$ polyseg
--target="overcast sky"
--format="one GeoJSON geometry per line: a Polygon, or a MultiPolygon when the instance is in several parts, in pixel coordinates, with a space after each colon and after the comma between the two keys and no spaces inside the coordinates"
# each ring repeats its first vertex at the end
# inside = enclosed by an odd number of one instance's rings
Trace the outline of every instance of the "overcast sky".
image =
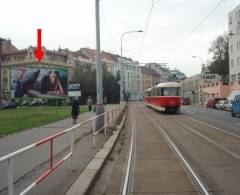
{"type": "MultiPolygon", "coordinates": [[[[184,72],[189,76],[200,72],[201,60],[192,58],[192,55],[201,56],[205,63],[209,58],[208,49],[212,41],[219,35],[228,29],[228,23],[227,14],[240,4],[239,0],[225,0],[211,16],[176,50],[174,49],[193,29],[217,4],[220,0],[156,0],[147,32],[143,44],[142,50],[140,50],[141,40],[144,33],[130,34],[125,36],[123,45],[124,51],[124,55],[140,62],[159,62],[168,63],[170,68],[176,68],[184,72]]],[[[30,45],[36,46],[36,40],[37,28],[41,28],[43,35],[43,45],[49,49],[68,48],[71,50],[77,50],[82,47],[88,47],[95,48],[95,0],[43,0],[39,1],[27,0],[3,0],[1,4],[0,19],[1,17],[0,37],[10,38],[15,46],[20,49],[28,47],[30,45]]],[[[152,0],[100,0],[101,14],[101,49],[109,52],[120,53],[120,38],[122,33],[126,31],[144,29],[150,9],[152,4],[152,0]]]]}

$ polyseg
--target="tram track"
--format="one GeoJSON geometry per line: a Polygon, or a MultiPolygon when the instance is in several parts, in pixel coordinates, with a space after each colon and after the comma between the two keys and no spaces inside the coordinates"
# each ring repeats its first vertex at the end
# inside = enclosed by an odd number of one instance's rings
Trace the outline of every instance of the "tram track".
{"type": "Polygon", "coordinates": [[[132,183],[134,172],[135,163],[136,147],[136,119],[134,115],[132,110],[131,109],[132,121],[131,134],[131,138],[129,150],[128,154],[126,170],[124,177],[122,191],[121,195],[126,195],[130,194],[131,189],[133,185],[133,181],[132,183]]]}
{"type": "Polygon", "coordinates": [[[240,164],[239,166],[240,155],[231,148],[234,146],[238,148],[238,144],[240,143],[240,136],[223,129],[215,127],[211,125],[198,120],[190,120],[191,117],[186,117],[181,115],[166,115],[152,110],[146,109],[145,111],[149,117],[154,119],[168,134],[171,139],[173,139],[176,145],[187,159],[192,167],[200,177],[210,191],[214,194],[239,194],[240,190],[236,182],[240,180],[240,178],[236,172],[240,172],[240,164]],[[192,146],[192,150],[188,148],[192,146]]]}
{"type": "MultiPolygon", "coordinates": [[[[210,193],[208,188],[205,183],[206,182],[203,182],[201,177],[199,177],[198,173],[195,172],[191,165],[178,148],[174,143],[174,142],[166,132],[166,131],[162,125],[158,123],[160,122],[154,117],[150,117],[149,114],[148,115],[144,109],[143,112],[148,119],[152,121],[152,122],[160,131],[163,134],[167,141],[169,145],[172,150],[176,155],[180,162],[195,185],[201,194],[205,195],[209,195],[212,193],[210,193]]],[[[151,116],[153,116],[152,114],[151,116]]]]}

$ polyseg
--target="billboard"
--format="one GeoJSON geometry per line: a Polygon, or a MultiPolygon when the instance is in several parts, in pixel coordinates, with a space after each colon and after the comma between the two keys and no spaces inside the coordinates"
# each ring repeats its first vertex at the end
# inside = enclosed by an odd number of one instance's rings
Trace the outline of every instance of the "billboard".
{"type": "Polygon", "coordinates": [[[30,67],[15,67],[11,69],[10,77],[11,81],[11,98],[22,98],[26,97],[37,98],[45,98],[49,99],[56,98],[67,98],[67,69],[56,68],[50,69],[46,68],[30,67]]]}

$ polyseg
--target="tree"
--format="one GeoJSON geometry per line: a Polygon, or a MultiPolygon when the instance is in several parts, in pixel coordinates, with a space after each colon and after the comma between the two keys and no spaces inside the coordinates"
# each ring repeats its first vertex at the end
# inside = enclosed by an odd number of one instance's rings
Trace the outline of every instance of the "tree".
{"type": "Polygon", "coordinates": [[[213,41],[210,48],[209,49],[209,53],[212,53],[213,55],[212,60],[207,68],[209,72],[210,73],[214,74],[218,74],[222,75],[222,78],[227,78],[227,76],[229,73],[229,38],[227,34],[225,33],[222,35],[218,36],[216,40],[213,41]]]}
{"type": "MultiPolygon", "coordinates": [[[[80,103],[85,104],[88,96],[92,97],[95,102],[96,100],[96,71],[91,64],[80,64],[74,72],[74,77],[73,81],[75,82],[79,82],[81,85],[81,93],[82,95],[80,99],[80,103]]],[[[106,66],[107,65],[103,64],[103,94],[104,98],[106,95],[108,103],[118,103],[120,100],[120,87],[118,83],[118,78],[113,75],[106,70],[106,66]]]]}

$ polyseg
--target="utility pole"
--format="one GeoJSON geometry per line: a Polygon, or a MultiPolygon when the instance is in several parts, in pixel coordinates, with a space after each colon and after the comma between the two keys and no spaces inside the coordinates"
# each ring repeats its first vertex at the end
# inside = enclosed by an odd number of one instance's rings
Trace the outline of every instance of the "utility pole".
{"type": "MultiPolygon", "coordinates": [[[[97,115],[104,113],[105,109],[104,110],[103,100],[103,96],[102,77],[102,67],[101,60],[100,41],[100,22],[99,5],[99,1],[101,0],[95,0],[95,6],[96,24],[96,87],[97,87],[96,91],[97,95],[96,114],[97,115]]],[[[96,120],[96,128],[97,130],[101,128],[104,124],[104,117],[105,116],[101,117],[96,120]]]]}
{"type": "Polygon", "coordinates": [[[2,90],[2,43],[5,39],[0,38],[0,105],[1,105],[3,101],[2,90]]]}

